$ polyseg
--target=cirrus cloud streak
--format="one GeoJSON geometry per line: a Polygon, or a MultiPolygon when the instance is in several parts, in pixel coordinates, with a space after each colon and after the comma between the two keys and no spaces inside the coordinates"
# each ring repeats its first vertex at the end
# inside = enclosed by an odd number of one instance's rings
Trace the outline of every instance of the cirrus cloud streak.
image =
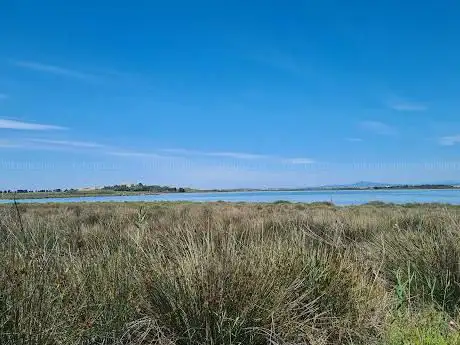
{"type": "Polygon", "coordinates": [[[33,123],[7,119],[0,119],[0,129],[26,130],[38,131],[53,130],[64,130],[68,128],[66,128],[61,126],[46,124],[33,123]]]}

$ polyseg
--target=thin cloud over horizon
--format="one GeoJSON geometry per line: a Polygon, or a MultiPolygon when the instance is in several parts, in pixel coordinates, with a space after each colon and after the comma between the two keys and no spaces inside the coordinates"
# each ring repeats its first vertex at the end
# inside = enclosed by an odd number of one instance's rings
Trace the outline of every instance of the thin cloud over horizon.
{"type": "MultiPolygon", "coordinates": [[[[299,165],[316,163],[313,159],[303,157],[289,158],[269,155],[235,152],[207,152],[184,149],[154,149],[149,152],[132,150],[104,144],[93,142],[74,140],[64,140],[37,138],[24,138],[22,139],[17,139],[13,142],[9,141],[7,146],[6,140],[0,148],[6,148],[19,147],[27,150],[31,149],[36,150],[66,150],[73,151],[76,149],[82,149],[86,151],[92,149],[98,149],[96,152],[100,154],[114,156],[130,158],[178,159],[185,159],[190,160],[194,157],[227,158],[244,161],[251,160],[266,160],[274,163],[299,165]],[[169,153],[169,155],[164,155],[160,152],[169,153]]],[[[19,127],[16,122],[15,127],[30,128],[32,124],[26,123],[22,123],[19,127]]],[[[34,129],[38,126],[47,126],[34,124],[34,129]]],[[[0,119],[0,128],[3,125],[0,119]]],[[[8,127],[14,127],[9,124],[8,127]]]]}
{"type": "Polygon", "coordinates": [[[194,150],[182,149],[162,149],[158,151],[189,156],[200,156],[211,157],[230,158],[244,160],[270,160],[293,164],[309,164],[314,163],[314,160],[307,158],[290,158],[280,157],[275,155],[261,154],[248,153],[240,152],[230,152],[226,151],[220,152],[210,152],[194,150]]]}
{"type": "Polygon", "coordinates": [[[209,152],[196,150],[182,149],[161,149],[158,151],[165,152],[174,154],[187,155],[203,156],[218,157],[227,158],[244,159],[248,160],[261,159],[265,159],[272,158],[272,156],[260,154],[247,153],[226,151],[224,152],[209,152]]]}
{"type": "Polygon", "coordinates": [[[460,143],[460,135],[455,135],[451,136],[446,136],[439,138],[439,144],[443,146],[452,146],[460,143]]]}
{"type": "Polygon", "coordinates": [[[396,130],[391,126],[385,123],[378,121],[369,120],[367,121],[361,121],[359,124],[360,127],[365,130],[376,134],[383,135],[392,135],[396,134],[396,130]]]}
{"type": "Polygon", "coordinates": [[[76,141],[62,140],[37,139],[29,139],[28,140],[33,142],[52,145],[61,146],[73,147],[86,148],[102,148],[106,147],[105,145],[93,142],[76,141]]]}
{"type": "Polygon", "coordinates": [[[113,151],[108,151],[104,152],[105,154],[115,156],[131,158],[144,158],[165,159],[172,159],[177,158],[179,157],[169,156],[165,156],[155,153],[143,152],[129,151],[125,151],[121,150],[119,151],[115,150],[113,151]]]}
{"type": "Polygon", "coordinates": [[[286,159],[286,162],[292,164],[296,165],[311,164],[315,163],[315,161],[311,159],[307,158],[294,158],[290,159],[286,159]]]}
{"type": "Polygon", "coordinates": [[[405,112],[422,112],[428,110],[428,106],[426,103],[413,101],[405,99],[396,98],[388,102],[387,101],[387,106],[391,109],[396,111],[405,112]]]}
{"type": "Polygon", "coordinates": [[[68,128],[60,126],[55,125],[43,124],[26,122],[14,120],[6,119],[0,119],[0,129],[26,130],[42,131],[49,130],[64,130],[68,128]]]}
{"type": "Polygon", "coordinates": [[[0,140],[0,148],[17,148],[22,146],[18,144],[9,140],[0,140]]]}
{"type": "Polygon", "coordinates": [[[101,78],[96,75],[64,67],[54,65],[46,64],[40,62],[34,61],[16,60],[12,60],[11,63],[16,66],[19,67],[39,72],[42,72],[62,76],[77,79],[89,81],[95,81],[101,78]]]}

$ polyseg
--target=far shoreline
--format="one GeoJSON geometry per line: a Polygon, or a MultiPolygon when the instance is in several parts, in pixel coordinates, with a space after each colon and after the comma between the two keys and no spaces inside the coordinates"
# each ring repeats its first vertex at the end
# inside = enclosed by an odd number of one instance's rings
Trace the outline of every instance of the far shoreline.
{"type": "Polygon", "coordinates": [[[30,192],[24,193],[18,192],[0,193],[0,200],[13,201],[15,200],[50,199],[83,198],[100,197],[137,196],[155,195],[176,194],[211,193],[240,193],[263,192],[323,192],[346,191],[374,191],[415,190],[460,190],[459,187],[452,186],[430,185],[429,187],[417,186],[403,186],[381,187],[356,187],[320,188],[306,188],[298,189],[294,188],[290,189],[252,189],[248,188],[240,189],[233,189],[193,190],[189,190],[182,192],[160,192],[138,191],[126,191],[120,192],[99,190],[101,191],[53,192],[30,192]]]}
{"type": "Polygon", "coordinates": [[[168,194],[170,193],[150,192],[120,192],[108,193],[100,192],[102,193],[94,192],[74,192],[70,193],[66,192],[56,192],[44,193],[40,192],[18,193],[15,192],[11,193],[0,193],[0,200],[8,200],[15,201],[13,200],[36,199],[52,199],[59,198],[57,199],[68,198],[105,197],[116,196],[154,195],[164,194],[168,194]]]}

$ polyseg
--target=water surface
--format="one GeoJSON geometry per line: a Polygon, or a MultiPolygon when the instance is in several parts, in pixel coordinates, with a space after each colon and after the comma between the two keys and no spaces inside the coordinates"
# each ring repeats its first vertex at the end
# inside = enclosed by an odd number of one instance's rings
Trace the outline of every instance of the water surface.
{"type": "MultiPolygon", "coordinates": [[[[400,204],[407,203],[446,203],[460,205],[460,190],[430,190],[426,189],[422,190],[343,190],[299,191],[276,191],[242,192],[186,193],[176,193],[152,195],[108,196],[86,197],[62,198],[28,199],[18,200],[19,203],[43,203],[54,202],[58,203],[73,202],[125,202],[178,201],[211,202],[216,201],[241,202],[274,202],[280,200],[309,203],[314,202],[332,202],[337,205],[357,205],[375,201],[400,204]]],[[[13,200],[0,200],[0,203],[11,203],[13,200]]]]}

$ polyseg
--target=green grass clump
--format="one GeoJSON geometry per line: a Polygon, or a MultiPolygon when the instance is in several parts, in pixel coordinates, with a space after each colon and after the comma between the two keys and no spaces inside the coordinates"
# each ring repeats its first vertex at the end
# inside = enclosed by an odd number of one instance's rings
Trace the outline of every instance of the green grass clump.
{"type": "Polygon", "coordinates": [[[460,306],[460,233],[457,220],[450,218],[452,215],[445,213],[428,217],[423,215],[407,215],[396,220],[393,231],[382,234],[381,240],[376,242],[380,249],[373,253],[380,256],[388,281],[398,287],[400,302],[411,305],[418,304],[434,303],[442,310],[455,314],[460,306]]]}
{"type": "Polygon", "coordinates": [[[460,295],[460,240],[459,236],[460,208],[435,205],[422,206],[370,205],[341,208],[332,205],[285,203],[263,204],[231,204],[218,202],[208,204],[178,203],[22,205],[0,206],[0,344],[12,345],[105,344],[121,345],[276,344],[341,345],[458,344],[460,295]]]}
{"type": "Polygon", "coordinates": [[[392,323],[387,332],[385,345],[456,345],[460,344],[460,329],[457,322],[453,320],[447,315],[441,312],[435,310],[421,311],[417,313],[400,313],[392,323]]]}
{"type": "Polygon", "coordinates": [[[162,321],[167,328],[172,331],[179,344],[265,344],[267,340],[298,343],[318,343],[319,338],[324,343],[340,343],[351,340],[361,341],[373,336],[380,325],[373,323],[377,313],[374,307],[379,297],[378,288],[356,276],[358,269],[352,262],[323,248],[312,248],[302,246],[303,238],[273,240],[268,238],[255,245],[227,234],[218,239],[210,239],[206,233],[204,238],[185,239],[179,253],[173,253],[179,239],[172,236],[174,242],[165,250],[161,264],[154,267],[147,289],[154,317],[162,321]]]}

